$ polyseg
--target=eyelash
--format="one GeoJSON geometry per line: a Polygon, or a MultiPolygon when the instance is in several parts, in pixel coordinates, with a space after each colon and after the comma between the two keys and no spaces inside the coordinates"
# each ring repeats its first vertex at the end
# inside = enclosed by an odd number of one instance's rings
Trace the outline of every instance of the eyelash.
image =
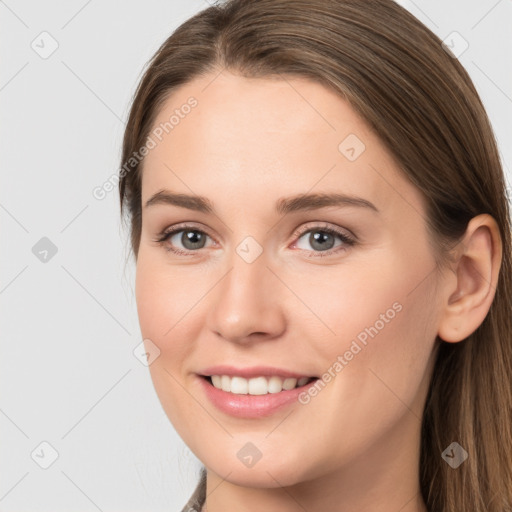
{"type": "MultiPolygon", "coordinates": [[[[212,238],[208,233],[191,225],[186,224],[177,226],[169,230],[165,230],[158,235],[153,241],[163,246],[168,252],[172,252],[178,255],[188,256],[198,252],[200,250],[191,251],[187,251],[177,248],[168,246],[166,243],[174,234],[184,231],[194,231],[208,236],[212,238]]],[[[309,227],[305,229],[298,229],[292,236],[299,239],[305,234],[311,232],[320,232],[339,237],[342,242],[349,247],[356,245],[356,239],[336,229],[329,226],[318,226],[309,227]]],[[[333,248],[326,251],[307,251],[314,254],[312,257],[324,257],[329,256],[345,250],[348,248],[338,246],[337,248],[333,248]]]]}

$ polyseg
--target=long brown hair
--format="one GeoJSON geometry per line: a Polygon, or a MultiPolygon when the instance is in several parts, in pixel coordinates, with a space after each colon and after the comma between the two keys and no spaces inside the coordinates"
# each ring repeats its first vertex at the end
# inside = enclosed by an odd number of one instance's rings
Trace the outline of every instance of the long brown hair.
{"type": "Polygon", "coordinates": [[[427,204],[427,222],[435,254],[441,264],[447,261],[448,248],[457,243],[471,218],[484,212],[496,218],[503,244],[503,259],[494,300],[481,327],[459,344],[440,341],[422,422],[420,488],[429,512],[503,512],[512,510],[512,279],[509,201],[496,143],[486,112],[471,80],[461,63],[442,46],[442,41],[411,14],[391,0],[230,0],[203,10],[178,27],[150,61],[136,92],[125,131],[119,187],[122,213],[127,209],[131,223],[131,245],[136,258],[141,234],[141,177],[143,160],[130,158],[145,144],[159,109],[172,89],[199,76],[224,69],[249,78],[294,76],[310,78],[337,92],[372,127],[399,164],[404,175],[422,192],[427,204]],[[440,454],[455,440],[468,452],[468,459],[455,470],[445,463],[440,454]]]}

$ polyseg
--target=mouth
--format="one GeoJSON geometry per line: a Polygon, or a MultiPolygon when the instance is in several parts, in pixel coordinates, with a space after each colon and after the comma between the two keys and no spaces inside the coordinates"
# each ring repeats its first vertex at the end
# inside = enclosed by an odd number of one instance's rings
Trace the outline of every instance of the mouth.
{"type": "Polygon", "coordinates": [[[312,382],[318,379],[315,377],[300,377],[298,378],[273,375],[271,376],[257,376],[250,378],[245,378],[241,376],[221,375],[199,375],[209,384],[219,390],[236,395],[248,395],[259,396],[269,394],[276,394],[295,389],[306,387],[312,382]]]}
{"type": "Polygon", "coordinates": [[[318,381],[317,377],[267,375],[258,375],[251,372],[252,376],[246,378],[236,375],[229,375],[217,373],[210,375],[197,375],[198,379],[202,386],[205,397],[221,412],[232,417],[248,419],[257,419],[270,416],[288,407],[300,405],[299,397],[318,381]]]}
{"type": "Polygon", "coordinates": [[[287,369],[263,365],[248,367],[237,367],[229,365],[217,365],[202,369],[195,374],[205,396],[213,406],[223,413],[233,417],[249,419],[257,419],[272,415],[287,408],[301,404],[300,398],[307,389],[318,381],[319,377],[287,369]]]}

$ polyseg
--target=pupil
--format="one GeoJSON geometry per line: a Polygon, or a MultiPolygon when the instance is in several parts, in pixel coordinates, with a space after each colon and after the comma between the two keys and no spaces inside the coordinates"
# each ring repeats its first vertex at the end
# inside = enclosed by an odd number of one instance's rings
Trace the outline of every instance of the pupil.
{"type": "Polygon", "coordinates": [[[311,234],[310,237],[310,242],[312,247],[315,247],[315,244],[320,244],[316,248],[323,250],[327,250],[333,247],[334,243],[333,238],[331,234],[319,231],[311,234]],[[331,238],[331,243],[325,243],[330,236],[331,238]]]}

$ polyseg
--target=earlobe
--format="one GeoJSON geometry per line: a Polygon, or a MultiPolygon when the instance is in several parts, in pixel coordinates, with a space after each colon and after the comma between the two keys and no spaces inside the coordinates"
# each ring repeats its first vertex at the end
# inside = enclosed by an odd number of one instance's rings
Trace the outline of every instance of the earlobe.
{"type": "Polygon", "coordinates": [[[502,258],[502,243],[499,228],[494,218],[487,214],[482,214],[475,217],[469,222],[464,236],[457,247],[457,256],[453,265],[455,280],[451,274],[447,285],[447,297],[444,304],[440,322],[438,334],[441,339],[447,342],[455,343],[463,340],[473,333],[481,324],[487,315],[495,295],[502,258]]]}

